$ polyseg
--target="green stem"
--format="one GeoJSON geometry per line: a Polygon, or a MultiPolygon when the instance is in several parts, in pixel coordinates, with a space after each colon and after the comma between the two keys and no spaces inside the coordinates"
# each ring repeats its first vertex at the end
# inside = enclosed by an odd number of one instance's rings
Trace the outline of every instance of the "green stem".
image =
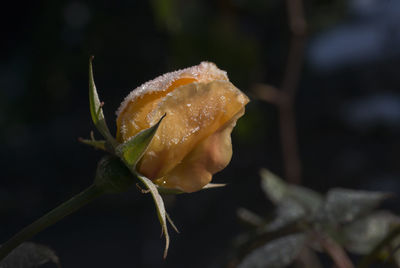
{"type": "Polygon", "coordinates": [[[0,247],[0,262],[14,249],[27,240],[31,238],[36,234],[41,231],[57,222],[66,216],[72,213],[93,200],[103,194],[103,190],[98,187],[92,184],[90,187],[63,203],[46,214],[31,224],[27,226],[11,238],[0,247]]]}

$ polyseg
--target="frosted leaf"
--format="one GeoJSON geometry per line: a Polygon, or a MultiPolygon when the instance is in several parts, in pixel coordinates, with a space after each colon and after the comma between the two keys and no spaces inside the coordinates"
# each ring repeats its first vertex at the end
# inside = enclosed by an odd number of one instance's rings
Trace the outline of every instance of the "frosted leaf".
{"type": "Polygon", "coordinates": [[[240,268],[283,268],[292,263],[304,247],[306,239],[306,235],[302,234],[295,234],[286,236],[272,241],[256,249],[247,256],[245,258],[238,266],[240,268]]]}
{"type": "Polygon", "coordinates": [[[343,231],[344,238],[343,243],[347,250],[353,253],[358,254],[367,254],[380,242],[387,236],[392,227],[400,223],[400,218],[393,214],[389,212],[385,211],[377,211],[365,217],[356,220],[344,226],[343,231]]]}
{"type": "Polygon", "coordinates": [[[30,242],[25,242],[16,248],[4,259],[0,263],[0,268],[15,268],[38,267],[48,263],[54,263],[56,267],[61,267],[59,259],[53,250],[48,247],[43,245],[30,242]]]}
{"type": "Polygon", "coordinates": [[[375,208],[386,199],[392,196],[388,193],[382,192],[372,192],[368,191],[354,190],[338,188],[330,189],[327,195],[326,200],[322,211],[320,217],[334,223],[343,223],[350,222],[363,216],[367,214],[375,208]]]}

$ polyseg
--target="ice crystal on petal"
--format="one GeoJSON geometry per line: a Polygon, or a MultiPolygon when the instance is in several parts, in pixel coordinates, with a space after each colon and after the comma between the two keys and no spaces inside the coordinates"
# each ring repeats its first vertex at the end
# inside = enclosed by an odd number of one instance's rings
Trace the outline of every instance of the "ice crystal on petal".
{"type": "Polygon", "coordinates": [[[219,70],[214,63],[208,62],[202,62],[198,65],[168,73],[167,73],[156,78],[143,84],[134,90],[124,99],[116,113],[117,117],[122,112],[128,103],[149,93],[161,91],[165,91],[167,89],[171,86],[173,82],[181,78],[194,78],[201,82],[210,82],[216,80],[223,80],[228,81],[228,77],[225,71],[219,70]]]}

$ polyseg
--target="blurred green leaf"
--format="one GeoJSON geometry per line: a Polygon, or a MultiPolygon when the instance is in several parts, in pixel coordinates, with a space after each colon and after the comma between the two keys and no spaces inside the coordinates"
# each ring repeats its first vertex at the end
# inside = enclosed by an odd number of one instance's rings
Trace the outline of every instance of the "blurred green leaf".
{"type": "Polygon", "coordinates": [[[257,227],[262,226],[265,222],[265,220],[258,215],[251,211],[245,208],[239,208],[236,213],[239,218],[239,219],[248,224],[257,227]]]}
{"type": "Polygon", "coordinates": [[[370,212],[374,209],[384,200],[390,197],[391,194],[380,192],[361,191],[346,189],[338,188],[330,190],[327,194],[326,199],[323,210],[321,215],[322,219],[327,220],[333,223],[343,223],[350,222],[360,217],[365,215],[370,212]]]}
{"type": "Polygon", "coordinates": [[[356,220],[348,224],[343,227],[343,232],[344,238],[343,245],[351,252],[357,254],[367,254],[380,242],[384,239],[394,225],[400,223],[400,218],[391,213],[384,211],[379,211],[372,214],[362,218],[356,220]]]}
{"type": "Polygon", "coordinates": [[[116,151],[117,155],[121,158],[128,167],[136,168],[136,165],[143,155],[151,142],[155,134],[165,115],[163,115],[157,123],[153,126],[140,132],[136,135],[125,142],[117,146],[116,151]]]}
{"type": "Polygon", "coordinates": [[[261,182],[261,186],[263,190],[266,195],[273,203],[277,204],[287,197],[288,193],[288,186],[284,181],[274,174],[268,170],[266,169],[262,169],[261,168],[260,173],[262,179],[261,182]]]}
{"type": "Polygon", "coordinates": [[[306,209],[305,211],[304,207],[293,199],[287,199],[278,204],[276,211],[276,215],[273,221],[272,221],[264,227],[264,231],[270,232],[275,231],[288,225],[307,216],[306,209]]]}
{"type": "Polygon", "coordinates": [[[400,243],[400,225],[395,225],[385,237],[384,239],[377,244],[369,254],[363,257],[357,266],[359,268],[364,268],[371,267],[371,264],[378,258],[384,253],[386,248],[390,248],[394,250],[388,253],[391,254],[389,256],[386,251],[386,254],[385,259],[387,260],[387,256],[394,257],[394,258],[396,262],[399,255],[397,254],[400,254],[398,250],[400,243]]]}
{"type": "Polygon", "coordinates": [[[323,202],[322,196],[318,193],[310,189],[296,185],[288,184],[281,179],[277,176],[266,169],[263,169],[259,172],[262,178],[261,185],[268,198],[274,203],[279,206],[283,202],[289,199],[301,205],[305,210],[311,216],[315,214],[321,209],[323,202]]]}
{"type": "Polygon", "coordinates": [[[388,251],[389,256],[388,257],[393,259],[394,261],[397,265],[397,267],[400,267],[400,236],[398,235],[396,236],[394,236],[393,239],[387,246],[391,248],[392,249],[389,253],[388,251]]]}
{"type": "Polygon", "coordinates": [[[105,119],[102,108],[102,103],[100,102],[94,81],[92,63],[93,57],[90,57],[89,62],[89,101],[91,117],[94,124],[98,130],[107,141],[115,148],[117,145],[117,143],[111,134],[107,125],[105,119]]]}
{"type": "Polygon", "coordinates": [[[57,267],[61,267],[59,259],[53,250],[46,246],[40,244],[36,244],[31,242],[25,242],[13,250],[0,264],[0,268],[35,268],[47,263],[54,263],[57,267]]]}
{"type": "Polygon", "coordinates": [[[289,190],[290,188],[290,196],[296,201],[303,206],[306,211],[309,215],[311,217],[315,215],[321,208],[323,204],[323,197],[318,193],[310,189],[303,187],[294,185],[290,185],[289,190]]]}
{"type": "Polygon", "coordinates": [[[292,235],[286,236],[269,242],[262,246],[256,249],[246,256],[243,260],[238,266],[240,268],[280,268],[285,267],[293,262],[305,245],[306,239],[306,234],[294,234],[292,235]]]}

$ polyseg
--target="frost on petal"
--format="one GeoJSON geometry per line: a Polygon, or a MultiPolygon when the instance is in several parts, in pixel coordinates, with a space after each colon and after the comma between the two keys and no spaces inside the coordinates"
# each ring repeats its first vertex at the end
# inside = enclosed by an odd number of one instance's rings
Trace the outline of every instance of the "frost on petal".
{"type": "MultiPolygon", "coordinates": [[[[165,176],[175,168],[178,164],[183,163],[185,157],[191,152],[201,143],[218,131],[235,117],[244,107],[248,100],[246,96],[229,82],[225,81],[215,81],[208,83],[192,83],[182,86],[168,94],[147,117],[149,125],[153,125],[163,114],[167,114],[152,141],[147,151],[138,166],[139,172],[151,179],[159,179],[165,176]]],[[[214,145],[215,141],[210,138],[208,150],[212,149],[217,152],[214,145]]],[[[209,173],[214,173],[214,166],[209,173]]],[[[218,134],[214,139],[218,140],[218,134]]],[[[221,164],[220,166],[224,166],[227,164],[221,164]]],[[[216,155],[213,153],[207,155],[216,155]]],[[[215,168],[217,171],[221,168],[215,168]]],[[[229,157],[225,157],[230,159],[230,152],[229,157]]]]}
{"type": "Polygon", "coordinates": [[[145,83],[131,92],[121,104],[117,112],[117,139],[120,141],[124,141],[144,129],[150,127],[144,119],[148,112],[152,111],[157,106],[158,102],[170,92],[180,86],[194,82],[203,82],[205,83],[217,80],[229,81],[225,71],[218,69],[216,65],[210,62],[203,62],[198,65],[184,69],[165,74],[145,83]],[[131,128],[129,121],[135,122],[136,126],[131,128]],[[121,129],[125,126],[126,133],[121,133],[121,129]]]}
{"type": "Polygon", "coordinates": [[[203,62],[196,66],[163,75],[142,85],[128,95],[117,112],[117,138],[118,142],[124,142],[141,131],[152,126],[166,113],[165,117],[152,141],[137,167],[139,172],[164,187],[181,189],[186,192],[192,192],[200,189],[210,181],[213,174],[221,170],[229,163],[232,153],[230,134],[237,120],[244,112],[244,107],[249,101],[247,97],[229,82],[226,72],[217,68],[215,64],[207,62],[203,62]]]}
{"type": "Polygon", "coordinates": [[[231,133],[236,123],[237,119],[244,114],[244,108],[242,108],[233,118],[214,133],[201,142],[170,172],[163,177],[155,181],[158,185],[168,188],[178,189],[187,192],[192,192],[200,190],[211,181],[212,175],[220,171],[228,165],[231,159],[232,155],[231,133]]]}

